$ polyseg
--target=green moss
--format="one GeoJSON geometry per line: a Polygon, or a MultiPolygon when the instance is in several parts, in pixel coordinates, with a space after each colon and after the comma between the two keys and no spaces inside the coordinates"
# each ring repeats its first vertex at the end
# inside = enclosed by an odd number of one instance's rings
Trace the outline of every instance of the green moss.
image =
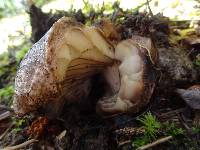
{"type": "Polygon", "coordinates": [[[29,49],[29,47],[30,46],[27,45],[23,46],[21,50],[16,52],[16,61],[19,63],[23,58],[29,49]]]}
{"type": "Polygon", "coordinates": [[[10,86],[7,86],[1,89],[0,90],[0,103],[3,103],[10,106],[12,102],[12,98],[14,93],[14,88],[11,84],[10,86]]]}
{"type": "MultiPolygon", "coordinates": [[[[0,67],[8,64],[9,62],[9,56],[7,52],[4,52],[4,53],[0,55],[0,67]]],[[[0,71],[1,73],[1,69],[0,71]]]]}
{"type": "Polygon", "coordinates": [[[135,148],[141,147],[141,146],[145,145],[150,142],[149,138],[145,136],[141,136],[143,137],[139,137],[135,139],[132,143],[132,146],[135,148]]]}
{"type": "MultiPolygon", "coordinates": [[[[176,139],[181,138],[178,136],[183,135],[185,135],[185,131],[181,128],[178,127],[175,123],[171,122],[161,123],[157,120],[155,116],[153,116],[149,111],[147,114],[137,120],[141,123],[142,127],[140,127],[145,129],[145,130],[144,134],[136,137],[133,139],[132,146],[135,148],[137,148],[152,142],[156,140],[157,138],[165,136],[172,136],[176,139]]],[[[177,140],[173,140],[176,142],[170,144],[177,144],[177,140]]],[[[200,130],[196,130],[194,131],[198,131],[200,130]]]]}
{"type": "Polygon", "coordinates": [[[192,127],[192,132],[195,134],[200,134],[200,128],[198,127],[192,127]]]}
{"type": "Polygon", "coordinates": [[[183,135],[184,134],[184,130],[183,129],[178,127],[175,123],[171,122],[173,123],[165,122],[167,123],[162,124],[162,129],[164,132],[164,134],[173,136],[174,137],[179,135],[183,135]]]}
{"type": "Polygon", "coordinates": [[[194,65],[198,67],[200,67],[200,59],[196,59],[195,61],[194,59],[194,65]]]}
{"type": "Polygon", "coordinates": [[[143,129],[144,128],[145,130],[144,135],[141,136],[134,139],[132,143],[132,146],[135,148],[137,148],[143,145],[147,144],[156,139],[156,138],[159,134],[161,128],[161,124],[149,111],[147,114],[137,120],[141,123],[143,129]]]}
{"type": "Polygon", "coordinates": [[[144,117],[138,119],[143,126],[145,130],[145,136],[146,136],[150,139],[155,139],[158,133],[159,133],[159,129],[161,128],[161,124],[160,122],[156,120],[155,116],[154,116],[149,112],[145,115],[144,116],[144,117]]]}
{"type": "Polygon", "coordinates": [[[26,120],[22,118],[23,119],[15,118],[17,117],[12,117],[12,122],[15,127],[12,131],[16,133],[22,131],[23,127],[26,123],[26,120]]]}

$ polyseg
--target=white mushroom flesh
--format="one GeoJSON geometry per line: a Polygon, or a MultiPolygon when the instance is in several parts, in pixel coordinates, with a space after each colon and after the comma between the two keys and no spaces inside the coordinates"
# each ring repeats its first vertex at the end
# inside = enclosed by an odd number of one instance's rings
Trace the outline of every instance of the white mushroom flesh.
{"type": "MultiPolygon", "coordinates": [[[[139,55],[140,53],[139,49],[134,42],[130,39],[129,40],[125,40],[121,42],[116,46],[115,51],[115,59],[119,61],[120,61],[120,63],[117,68],[119,72],[120,76],[119,80],[120,84],[115,104],[111,101],[107,101],[104,99],[98,103],[100,108],[102,112],[112,113],[113,112],[121,113],[126,112],[132,107],[141,99],[141,95],[144,87],[143,80],[143,61],[141,56],[139,55]]],[[[115,77],[116,79],[117,75],[115,72],[115,77]]]]}

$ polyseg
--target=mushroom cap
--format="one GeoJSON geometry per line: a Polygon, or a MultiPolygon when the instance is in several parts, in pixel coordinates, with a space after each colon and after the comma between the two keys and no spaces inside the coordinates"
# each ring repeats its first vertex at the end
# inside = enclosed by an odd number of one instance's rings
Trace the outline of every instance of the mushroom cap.
{"type": "Polygon", "coordinates": [[[89,27],[77,22],[71,18],[63,17],[55,23],[49,31],[45,34],[43,38],[33,45],[21,62],[15,80],[15,91],[13,104],[15,112],[19,115],[23,115],[29,112],[36,110],[41,107],[51,113],[59,114],[65,102],[76,102],[87,98],[90,93],[92,85],[91,78],[94,75],[99,73],[104,74],[108,87],[116,93],[111,93],[112,99],[102,99],[106,104],[107,110],[102,108],[103,106],[97,104],[101,114],[107,114],[125,113],[129,112],[134,113],[139,111],[139,109],[148,103],[154,89],[156,80],[156,73],[154,66],[157,60],[157,52],[150,38],[136,36],[121,42],[113,24],[107,20],[100,24],[100,27],[94,26],[89,27]],[[131,55],[123,59],[124,54],[130,54],[125,52],[127,48],[131,55]],[[112,67],[114,64],[117,68],[113,73],[112,67]],[[119,56],[115,56],[118,50],[119,46],[119,56]],[[115,76],[110,76],[110,73],[115,76]]]}
{"type": "Polygon", "coordinates": [[[87,27],[71,18],[63,17],[57,21],[45,35],[36,43],[32,47],[27,53],[21,62],[15,80],[15,91],[13,104],[16,114],[23,115],[29,112],[36,110],[40,107],[44,109],[48,109],[47,106],[51,107],[50,111],[54,111],[56,113],[61,110],[65,99],[72,101],[86,97],[88,95],[90,87],[88,79],[90,76],[99,72],[108,64],[112,63],[114,55],[114,47],[105,37],[103,32],[98,27],[87,27]]]}

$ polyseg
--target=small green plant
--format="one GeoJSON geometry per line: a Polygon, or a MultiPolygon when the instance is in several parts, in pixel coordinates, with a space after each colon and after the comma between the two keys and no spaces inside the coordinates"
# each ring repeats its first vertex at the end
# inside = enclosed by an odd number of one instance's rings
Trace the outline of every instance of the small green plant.
{"type": "Polygon", "coordinates": [[[8,64],[9,62],[9,57],[8,52],[3,52],[5,53],[0,54],[0,67],[8,64]]]}
{"type": "Polygon", "coordinates": [[[195,61],[194,59],[194,64],[199,67],[200,67],[200,55],[199,53],[196,57],[195,61]]]}
{"type": "Polygon", "coordinates": [[[200,133],[200,128],[196,127],[192,127],[192,132],[195,134],[200,133]]]}
{"type": "Polygon", "coordinates": [[[13,129],[13,132],[17,133],[18,132],[22,130],[22,126],[24,125],[26,121],[24,119],[20,119],[13,117],[12,118],[13,125],[16,127],[13,129]]]}
{"type": "Polygon", "coordinates": [[[158,121],[157,120],[149,111],[147,114],[137,120],[142,124],[142,126],[145,130],[144,135],[136,138],[135,139],[132,144],[133,147],[137,148],[141,146],[151,142],[152,140],[156,139],[156,138],[160,131],[161,127],[161,123],[158,121]]]}
{"type": "Polygon", "coordinates": [[[175,123],[172,122],[172,123],[167,122],[163,124],[162,127],[163,133],[164,131],[166,135],[176,136],[184,134],[184,130],[183,129],[176,126],[175,123]]]}
{"type": "Polygon", "coordinates": [[[159,129],[161,128],[161,124],[160,122],[156,120],[155,116],[154,116],[149,112],[143,117],[138,119],[143,126],[145,130],[145,134],[148,138],[149,136],[149,139],[154,139],[156,138],[158,133],[159,133],[159,129]]]}
{"type": "Polygon", "coordinates": [[[27,52],[29,48],[28,46],[24,46],[21,50],[16,52],[16,59],[18,63],[21,61],[27,52]]]}
{"type": "Polygon", "coordinates": [[[10,105],[11,104],[11,100],[14,92],[14,89],[12,85],[8,86],[7,86],[1,89],[0,90],[0,102],[4,102],[5,104],[10,105]]]}
{"type": "Polygon", "coordinates": [[[136,138],[132,143],[132,145],[135,149],[136,148],[140,147],[150,142],[148,137],[144,136],[136,138]]]}
{"type": "Polygon", "coordinates": [[[195,65],[200,67],[200,60],[195,60],[194,65],[195,63],[195,65]]]}

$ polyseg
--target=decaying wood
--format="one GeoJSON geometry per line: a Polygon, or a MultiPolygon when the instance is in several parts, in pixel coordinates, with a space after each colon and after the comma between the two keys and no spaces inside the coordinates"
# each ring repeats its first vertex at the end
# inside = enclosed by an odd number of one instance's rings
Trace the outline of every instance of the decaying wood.
{"type": "Polygon", "coordinates": [[[67,131],[65,130],[61,132],[56,138],[59,140],[60,140],[65,136],[67,131]]]}
{"type": "Polygon", "coordinates": [[[164,74],[163,72],[162,86],[164,86],[166,83],[166,86],[171,87],[176,86],[173,84],[182,83],[191,83],[197,80],[198,78],[198,74],[196,69],[194,68],[193,63],[188,56],[187,56],[185,51],[178,47],[170,47],[166,48],[158,48],[159,58],[159,67],[163,70],[164,74]]]}
{"type": "Polygon", "coordinates": [[[11,116],[11,112],[9,111],[7,111],[1,114],[0,115],[0,121],[1,121],[10,117],[11,116]]]}
{"type": "Polygon", "coordinates": [[[27,146],[33,143],[38,142],[38,140],[32,139],[30,140],[29,140],[25,142],[15,146],[6,147],[1,150],[15,150],[26,147],[27,146]]]}
{"type": "Polygon", "coordinates": [[[5,131],[5,132],[0,135],[0,140],[2,140],[10,130],[14,125],[12,123],[5,131]]]}
{"type": "Polygon", "coordinates": [[[184,111],[184,108],[179,108],[181,109],[172,110],[168,112],[164,113],[163,113],[160,115],[158,116],[161,117],[167,116],[180,113],[184,111]]]}
{"type": "Polygon", "coordinates": [[[126,140],[128,141],[124,141],[119,143],[118,144],[119,147],[124,145],[127,144],[131,143],[133,141],[130,140],[126,140]]]}

